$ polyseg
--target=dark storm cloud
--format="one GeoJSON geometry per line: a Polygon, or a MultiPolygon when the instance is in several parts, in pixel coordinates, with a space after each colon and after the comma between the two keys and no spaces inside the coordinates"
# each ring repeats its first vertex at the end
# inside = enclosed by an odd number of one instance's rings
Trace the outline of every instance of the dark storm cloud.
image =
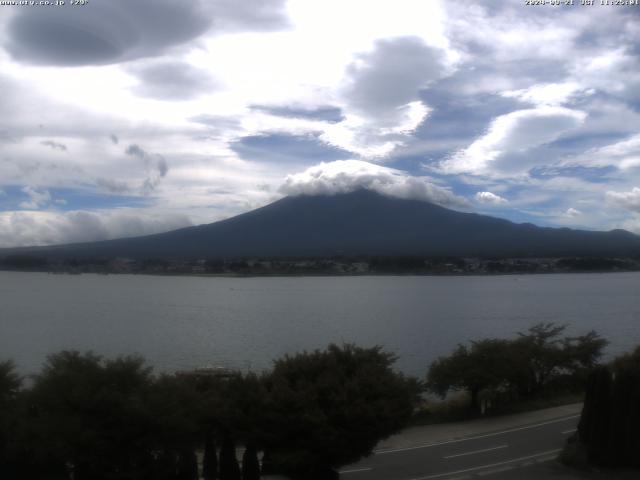
{"type": "Polygon", "coordinates": [[[41,141],[40,144],[51,148],[54,150],[67,151],[67,147],[65,144],[57,142],[51,140],[47,140],[45,141],[41,141]]]}
{"type": "Polygon", "coordinates": [[[137,95],[164,100],[188,100],[216,90],[216,83],[209,73],[184,62],[176,61],[168,61],[149,65],[132,67],[129,71],[137,77],[140,83],[132,89],[137,95]]]}
{"type": "Polygon", "coordinates": [[[288,118],[297,118],[324,121],[331,123],[336,123],[341,122],[344,118],[342,111],[339,107],[330,106],[323,106],[311,109],[300,108],[284,106],[275,106],[253,105],[250,108],[255,111],[263,112],[274,116],[278,116],[288,118]]]}
{"type": "Polygon", "coordinates": [[[183,2],[171,0],[108,0],[77,8],[21,8],[9,21],[6,48],[13,58],[22,62],[43,65],[71,66],[108,64],[162,54],[169,48],[186,43],[198,37],[213,25],[218,30],[265,30],[281,28],[287,24],[282,1],[263,2],[258,0],[238,2],[229,0],[206,2],[199,0],[183,2]]]}
{"type": "Polygon", "coordinates": [[[296,135],[273,134],[269,135],[257,135],[244,137],[232,144],[231,148],[243,159],[253,161],[275,163],[294,163],[305,164],[336,160],[351,157],[350,153],[341,149],[329,146],[311,135],[302,136],[296,135]]]}

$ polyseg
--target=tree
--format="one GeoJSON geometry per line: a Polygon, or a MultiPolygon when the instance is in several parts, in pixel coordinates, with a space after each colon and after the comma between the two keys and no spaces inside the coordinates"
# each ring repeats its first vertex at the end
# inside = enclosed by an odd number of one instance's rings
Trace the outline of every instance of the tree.
{"type": "Polygon", "coordinates": [[[220,454],[220,480],[241,480],[241,472],[237,461],[235,444],[230,435],[226,433],[223,438],[220,454]]]}
{"type": "Polygon", "coordinates": [[[5,405],[16,397],[22,385],[22,379],[15,371],[15,364],[11,361],[0,362],[0,407],[5,405]]]}
{"type": "Polygon", "coordinates": [[[501,397],[510,400],[521,397],[530,397],[559,386],[563,389],[581,389],[585,386],[588,372],[595,367],[607,342],[594,331],[575,337],[560,337],[567,327],[551,323],[538,323],[513,340],[489,339],[470,342],[470,346],[460,345],[448,356],[441,357],[431,364],[427,376],[427,385],[430,390],[444,398],[450,391],[465,390],[470,394],[470,411],[481,412],[481,393],[488,393],[492,397],[501,397]]]}
{"type": "Polygon", "coordinates": [[[262,441],[266,456],[273,467],[296,478],[307,479],[324,478],[337,467],[356,461],[369,454],[379,441],[402,428],[410,418],[419,393],[418,382],[393,371],[394,356],[383,351],[380,347],[360,348],[353,345],[331,345],[325,350],[288,355],[276,361],[272,373],[265,378],[268,401],[262,426],[264,434],[262,441]]]}
{"type": "Polygon", "coordinates": [[[558,336],[566,330],[566,325],[558,325],[550,323],[539,323],[528,329],[526,333],[518,332],[519,338],[514,341],[517,349],[523,357],[527,359],[525,383],[520,385],[520,392],[529,395],[536,392],[542,388],[553,374],[566,364],[567,358],[561,347],[562,340],[558,336]]]}
{"type": "Polygon", "coordinates": [[[15,462],[15,442],[16,430],[18,426],[16,423],[16,415],[18,410],[18,406],[16,402],[22,385],[22,378],[16,373],[14,363],[10,361],[0,362],[0,478],[10,478],[11,474],[16,474],[15,469],[21,466],[15,462]]]}
{"type": "Polygon", "coordinates": [[[199,480],[197,458],[193,449],[183,448],[179,455],[177,465],[177,480],[199,480]]]}
{"type": "Polygon", "coordinates": [[[427,377],[427,386],[430,390],[444,398],[450,390],[465,390],[469,393],[471,410],[478,413],[481,411],[480,398],[481,391],[488,390],[509,389],[510,385],[509,380],[513,378],[517,369],[514,365],[513,360],[512,350],[508,341],[492,339],[471,342],[471,346],[459,345],[449,357],[441,357],[431,364],[427,377]]]}
{"type": "Polygon", "coordinates": [[[583,410],[578,428],[578,445],[585,450],[588,459],[592,464],[616,467],[640,467],[640,438],[637,433],[640,429],[640,412],[638,408],[640,404],[640,346],[633,353],[621,356],[614,360],[610,368],[598,368],[590,374],[583,410]]]}
{"type": "Polygon", "coordinates": [[[150,369],[144,365],[144,361],[137,357],[124,357],[108,361],[90,353],[64,352],[49,356],[40,374],[36,376],[28,400],[34,413],[30,420],[39,455],[47,455],[72,466],[75,480],[89,479],[94,480],[120,475],[135,470],[141,454],[148,449],[148,435],[150,419],[147,408],[147,393],[151,382],[150,369]]]}
{"type": "Polygon", "coordinates": [[[202,475],[205,480],[213,480],[217,478],[218,472],[218,465],[216,447],[215,438],[212,431],[208,430],[205,435],[205,442],[203,460],[202,475]]]}
{"type": "Polygon", "coordinates": [[[260,480],[260,466],[257,455],[257,450],[255,444],[250,443],[246,447],[245,451],[243,455],[242,468],[242,480],[260,480]]]}

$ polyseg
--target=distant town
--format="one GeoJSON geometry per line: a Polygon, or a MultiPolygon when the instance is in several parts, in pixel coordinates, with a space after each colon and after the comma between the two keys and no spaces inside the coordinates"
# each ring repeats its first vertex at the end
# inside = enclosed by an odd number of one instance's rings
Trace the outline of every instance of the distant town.
{"type": "Polygon", "coordinates": [[[607,257],[516,258],[464,258],[452,257],[434,258],[412,257],[316,258],[286,259],[211,259],[183,260],[117,258],[113,259],[49,259],[27,255],[12,255],[0,259],[0,269],[16,271],[36,271],[60,274],[79,274],[83,273],[116,274],[194,275],[243,276],[297,275],[373,275],[377,274],[456,275],[511,274],[589,272],[611,272],[640,271],[640,258],[632,257],[611,258],[607,257]]]}

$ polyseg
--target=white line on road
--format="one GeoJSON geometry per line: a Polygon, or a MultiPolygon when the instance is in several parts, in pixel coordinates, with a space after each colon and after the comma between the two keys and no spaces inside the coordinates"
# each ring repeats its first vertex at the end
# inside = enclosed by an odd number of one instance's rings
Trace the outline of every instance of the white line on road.
{"type": "Polygon", "coordinates": [[[507,445],[502,445],[494,447],[463,453],[453,455],[445,456],[442,458],[448,459],[453,458],[470,455],[474,454],[487,452],[500,449],[506,448],[509,446],[507,445]]]}
{"type": "Polygon", "coordinates": [[[374,451],[375,456],[376,455],[386,454],[425,448],[473,440],[495,436],[504,434],[538,427],[556,423],[560,423],[572,419],[581,417],[578,415],[573,415],[571,416],[565,417],[558,419],[527,426],[513,428],[497,432],[451,440],[402,448],[374,451]]]}
{"type": "Polygon", "coordinates": [[[470,468],[462,470],[454,471],[414,478],[410,480],[427,480],[465,473],[488,468],[499,466],[512,463],[530,459],[555,454],[561,451],[561,449],[553,450],[527,456],[504,461],[470,468]]]}
{"type": "Polygon", "coordinates": [[[561,432],[561,434],[568,434],[573,433],[577,431],[577,429],[573,428],[575,429],[571,429],[567,430],[561,432]]]}
{"type": "Polygon", "coordinates": [[[344,474],[361,472],[373,470],[369,467],[366,468],[353,469],[347,470],[343,470],[339,471],[340,474],[344,474]]]}

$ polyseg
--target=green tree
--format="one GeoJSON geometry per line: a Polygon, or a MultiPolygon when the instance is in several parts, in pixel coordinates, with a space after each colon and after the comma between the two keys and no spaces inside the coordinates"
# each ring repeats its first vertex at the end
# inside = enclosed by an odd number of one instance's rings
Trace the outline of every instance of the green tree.
{"type": "Polygon", "coordinates": [[[566,329],[566,325],[558,325],[550,323],[539,323],[531,327],[526,333],[518,332],[519,337],[515,342],[515,347],[522,357],[527,359],[525,370],[526,374],[524,383],[520,385],[520,392],[529,395],[538,391],[542,388],[553,374],[566,365],[567,358],[562,348],[562,340],[560,336],[566,329]]]}
{"type": "Polygon", "coordinates": [[[462,390],[469,392],[470,404],[470,409],[475,412],[481,412],[480,393],[484,390],[496,391],[500,389],[506,390],[510,388],[510,381],[517,373],[517,367],[514,363],[513,351],[508,341],[492,339],[471,342],[470,347],[459,345],[449,357],[441,357],[431,364],[427,377],[427,388],[444,398],[449,391],[462,390]]]}
{"type": "Polygon", "coordinates": [[[431,364],[427,376],[427,385],[430,390],[444,398],[449,392],[459,390],[468,391],[470,398],[470,410],[481,412],[481,394],[486,393],[490,397],[499,398],[505,401],[533,396],[553,388],[581,389],[585,387],[588,372],[596,366],[607,342],[594,331],[575,337],[561,337],[567,326],[550,323],[538,323],[513,340],[491,339],[470,342],[468,346],[460,345],[448,356],[441,357],[431,364]]]}
{"type": "Polygon", "coordinates": [[[276,361],[272,373],[265,378],[268,402],[262,426],[264,434],[262,442],[268,462],[276,469],[300,479],[324,478],[328,471],[355,461],[369,454],[379,441],[405,426],[413,411],[419,392],[418,382],[391,370],[396,357],[377,348],[360,348],[353,345],[331,345],[325,350],[288,355],[276,361]]]}
{"type": "Polygon", "coordinates": [[[49,357],[40,374],[36,376],[29,397],[31,408],[35,413],[30,420],[39,451],[72,466],[75,480],[87,479],[118,478],[135,470],[140,457],[148,447],[148,435],[150,419],[147,408],[147,392],[151,381],[150,368],[145,366],[143,360],[137,357],[125,357],[107,361],[90,353],[83,354],[65,351],[49,357]]]}

